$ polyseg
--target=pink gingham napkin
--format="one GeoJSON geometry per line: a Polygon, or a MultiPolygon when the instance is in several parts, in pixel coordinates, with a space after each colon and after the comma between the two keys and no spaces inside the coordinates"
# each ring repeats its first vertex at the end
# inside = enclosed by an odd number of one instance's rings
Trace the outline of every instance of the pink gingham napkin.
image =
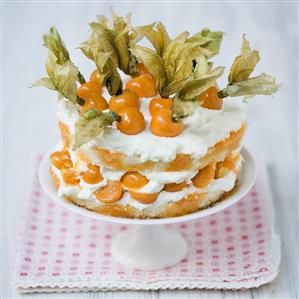
{"type": "Polygon", "coordinates": [[[176,266],[157,271],[143,271],[136,269],[126,269],[111,258],[110,247],[113,237],[129,228],[123,225],[112,225],[75,214],[56,204],[44,194],[38,182],[37,171],[40,158],[36,159],[20,227],[19,243],[15,268],[14,286],[18,292],[58,292],[112,290],[144,290],[196,288],[219,289],[243,289],[260,286],[271,281],[278,275],[280,260],[280,240],[274,230],[272,205],[268,182],[265,175],[259,175],[257,182],[249,194],[233,206],[215,214],[199,220],[170,226],[173,229],[179,230],[187,240],[189,248],[188,255],[176,266]]]}

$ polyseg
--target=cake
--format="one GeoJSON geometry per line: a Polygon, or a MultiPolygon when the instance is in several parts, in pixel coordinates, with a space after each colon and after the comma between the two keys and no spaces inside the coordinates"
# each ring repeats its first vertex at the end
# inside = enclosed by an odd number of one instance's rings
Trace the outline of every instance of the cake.
{"type": "Polygon", "coordinates": [[[244,35],[240,54],[235,59],[229,71],[227,86],[218,88],[217,81],[223,74],[225,67],[214,67],[211,60],[219,53],[223,32],[204,29],[191,36],[186,30],[174,38],[170,38],[164,25],[160,22],[142,26],[132,26],[130,17],[124,18],[112,12],[112,24],[104,16],[98,16],[96,21],[90,24],[91,33],[87,40],[79,45],[82,53],[96,65],[88,81],[73,63],[68,51],[57,30],[53,27],[44,38],[44,43],[48,50],[46,69],[48,76],[33,82],[33,87],[42,85],[59,93],[57,118],[61,139],[50,156],[51,164],[50,171],[59,197],[94,212],[118,217],[146,219],[179,216],[205,209],[229,196],[237,188],[239,175],[242,167],[241,145],[247,125],[245,114],[234,97],[243,96],[247,99],[257,94],[272,95],[278,88],[274,78],[264,73],[258,76],[251,76],[259,59],[259,52],[251,49],[248,41],[244,35]]]}

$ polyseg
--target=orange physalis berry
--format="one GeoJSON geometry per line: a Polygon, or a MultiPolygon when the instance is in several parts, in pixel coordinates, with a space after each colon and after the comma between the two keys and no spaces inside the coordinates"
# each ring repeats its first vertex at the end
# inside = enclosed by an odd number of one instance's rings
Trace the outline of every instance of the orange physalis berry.
{"type": "Polygon", "coordinates": [[[73,165],[70,154],[67,150],[63,150],[61,151],[57,151],[52,153],[50,157],[50,160],[53,165],[57,168],[60,169],[63,167],[72,167],[73,165]]]}
{"type": "Polygon", "coordinates": [[[131,79],[126,83],[126,88],[136,93],[140,98],[145,97],[151,97],[155,96],[157,92],[156,89],[156,83],[154,77],[149,74],[143,74],[139,76],[131,79]]]}
{"type": "Polygon", "coordinates": [[[149,180],[144,176],[137,172],[133,171],[132,172],[128,172],[124,174],[121,180],[122,183],[126,188],[131,189],[138,189],[142,187],[147,184],[149,180]]]}
{"type": "Polygon", "coordinates": [[[83,84],[78,88],[77,95],[78,96],[83,99],[86,100],[88,100],[89,99],[91,94],[96,94],[100,95],[102,91],[101,87],[99,82],[94,81],[90,81],[83,84]]]}
{"type": "Polygon", "coordinates": [[[172,105],[172,99],[166,98],[155,98],[151,100],[149,106],[149,111],[152,117],[158,110],[163,109],[170,109],[172,105]]]}
{"type": "Polygon", "coordinates": [[[55,174],[53,170],[51,168],[50,173],[54,183],[55,189],[58,190],[60,186],[60,181],[59,177],[55,174]]]}
{"type": "Polygon", "coordinates": [[[94,192],[95,197],[100,201],[107,204],[111,204],[116,202],[120,200],[122,196],[123,192],[122,186],[120,182],[118,181],[109,180],[108,185],[100,188],[94,192]]]}
{"type": "Polygon", "coordinates": [[[73,137],[71,133],[70,129],[68,125],[60,121],[58,124],[60,132],[61,138],[64,148],[65,149],[70,148],[73,138],[73,137]]]}
{"type": "Polygon", "coordinates": [[[172,110],[168,109],[159,109],[153,116],[150,123],[150,127],[153,134],[162,137],[174,137],[180,135],[184,128],[184,125],[182,121],[176,122],[173,121],[172,116],[172,110]]]}
{"type": "Polygon", "coordinates": [[[197,174],[192,180],[193,185],[197,188],[203,188],[207,186],[214,178],[215,170],[215,164],[211,164],[213,165],[209,165],[204,168],[199,170],[197,174]]]}
{"type": "Polygon", "coordinates": [[[156,199],[158,197],[159,193],[140,193],[132,191],[128,191],[131,197],[139,202],[143,204],[148,204],[153,203],[156,199]]]}
{"type": "Polygon", "coordinates": [[[180,183],[172,183],[166,184],[165,183],[164,188],[163,190],[169,192],[176,192],[181,190],[187,187],[187,182],[182,182],[180,183]]]}
{"type": "Polygon", "coordinates": [[[93,71],[90,77],[90,81],[94,81],[99,82],[100,78],[100,74],[98,70],[99,69],[97,69],[93,71]]]}
{"type": "Polygon", "coordinates": [[[123,133],[127,135],[135,135],[139,133],[144,130],[145,126],[145,120],[143,115],[137,108],[133,107],[126,107],[128,108],[124,108],[118,113],[121,117],[121,119],[116,125],[118,129],[119,130],[123,133]]]}
{"type": "Polygon", "coordinates": [[[86,171],[82,172],[81,173],[82,180],[86,183],[91,184],[96,184],[102,181],[103,179],[103,178],[100,171],[100,167],[95,165],[90,164],[89,163],[88,168],[86,171]]]}
{"type": "Polygon", "coordinates": [[[108,108],[108,104],[104,97],[102,95],[98,94],[90,94],[88,99],[86,99],[84,104],[81,109],[83,110],[81,111],[86,111],[92,108],[94,108],[101,111],[105,110],[108,108]]]}
{"type": "Polygon", "coordinates": [[[142,63],[138,63],[137,62],[136,67],[137,70],[140,75],[143,74],[148,74],[149,72],[145,65],[142,63]]]}
{"type": "Polygon", "coordinates": [[[211,87],[202,94],[199,96],[200,102],[199,100],[200,106],[201,106],[208,109],[221,110],[223,103],[223,99],[219,98],[217,94],[219,90],[217,86],[215,85],[211,87]]]}
{"type": "Polygon", "coordinates": [[[140,105],[139,98],[135,93],[129,90],[123,90],[123,91],[120,95],[111,97],[110,101],[109,102],[109,108],[110,110],[118,113],[118,112],[124,108],[129,107],[134,107],[138,109],[139,109],[140,105]]]}
{"type": "Polygon", "coordinates": [[[77,176],[77,174],[74,168],[73,167],[67,168],[69,167],[64,167],[62,168],[61,169],[61,173],[63,180],[66,184],[73,185],[78,185],[80,183],[80,179],[77,176]]]}
{"type": "Polygon", "coordinates": [[[234,170],[235,168],[236,161],[230,154],[229,156],[225,158],[222,162],[218,162],[216,165],[215,176],[215,178],[221,178],[227,175],[229,172],[234,170]]]}

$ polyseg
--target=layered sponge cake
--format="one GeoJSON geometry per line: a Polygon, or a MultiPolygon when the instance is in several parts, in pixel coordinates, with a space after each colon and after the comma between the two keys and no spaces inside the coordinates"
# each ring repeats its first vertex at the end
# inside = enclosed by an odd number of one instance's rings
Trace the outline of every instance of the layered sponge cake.
{"type": "MultiPolygon", "coordinates": [[[[78,116],[72,104],[61,99],[60,110],[58,116],[63,143],[59,145],[57,149],[60,153],[66,151],[64,155],[68,156],[78,179],[78,184],[69,184],[65,182],[60,169],[53,165],[51,170],[57,186],[59,195],[66,196],[76,204],[101,213],[107,213],[124,217],[167,217],[180,215],[206,207],[221,198],[225,192],[231,191],[234,187],[241,167],[241,158],[240,154],[241,142],[246,126],[245,114],[235,103],[226,101],[221,110],[212,110],[205,108],[199,108],[197,113],[186,119],[186,128],[179,136],[168,138],[155,136],[147,125],[143,131],[136,135],[125,135],[118,131],[116,127],[111,126],[103,133],[77,150],[73,150],[67,145],[72,144],[72,134],[78,116]],[[209,133],[216,126],[220,128],[212,137],[209,133]],[[88,172],[96,178],[90,180],[83,175],[88,172]],[[90,168],[98,169],[93,172],[90,168]]],[[[146,123],[150,123],[150,117],[146,111],[151,99],[142,99],[141,108],[145,116],[146,123]]]]}
{"type": "Polygon", "coordinates": [[[113,13],[113,24],[101,16],[91,24],[92,33],[88,40],[80,45],[82,52],[95,63],[96,69],[87,81],[70,59],[69,53],[56,29],[52,28],[49,34],[44,36],[44,42],[50,52],[46,68],[49,77],[38,80],[33,85],[44,85],[60,94],[57,119],[62,139],[50,156],[52,165],[50,169],[58,194],[75,204],[98,213],[120,217],[135,218],[159,218],[179,216],[206,208],[227,197],[236,188],[242,165],[240,150],[247,124],[244,112],[233,97],[260,94],[270,95],[278,89],[274,79],[266,74],[250,77],[259,59],[258,51],[250,49],[249,43],[244,36],[241,52],[231,67],[227,86],[221,90],[215,81],[223,74],[224,67],[213,68],[210,58],[218,54],[223,33],[204,29],[191,37],[186,31],[171,39],[162,23],[133,27],[129,19],[122,18],[113,13]],[[145,38],[150,42],[151,47],[142,46],[145,38]]]}

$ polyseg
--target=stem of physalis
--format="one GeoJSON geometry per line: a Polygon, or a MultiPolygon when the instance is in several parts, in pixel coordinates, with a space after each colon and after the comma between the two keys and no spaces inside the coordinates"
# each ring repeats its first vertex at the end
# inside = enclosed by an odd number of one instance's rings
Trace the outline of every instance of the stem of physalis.
{"type": "Polygon", "coordinates": [[[187,116],[182,113],[177,112],[173,112],[172,117],[173,122],[177,123],[178,122],[182,121],[182,119],[183,119],[187,116]]]}

